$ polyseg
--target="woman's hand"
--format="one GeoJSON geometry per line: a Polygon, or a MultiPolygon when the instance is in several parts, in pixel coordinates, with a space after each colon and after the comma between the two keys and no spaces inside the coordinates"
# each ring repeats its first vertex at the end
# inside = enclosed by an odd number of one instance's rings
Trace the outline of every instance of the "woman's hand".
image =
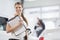
{"type": "Polygon", "coordinates": [[[23,20],[20,20],[19,23],[21,25],[23,25],[23,20]]]}
{"type": "Polygon", "coordinates": [[[18,21],[17,26],[21,27],[23,24],[23,20],[19,20],[19,23],[18,21]]]}

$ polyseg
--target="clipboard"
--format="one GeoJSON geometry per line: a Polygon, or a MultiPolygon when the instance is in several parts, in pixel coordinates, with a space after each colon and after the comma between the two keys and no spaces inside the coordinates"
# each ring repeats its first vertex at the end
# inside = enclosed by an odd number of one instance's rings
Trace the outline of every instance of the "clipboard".
{"type": "MultiPolygon", "coordinates": [[[[11,27],[18,23],[20,19],[20,17],[18,15],[12,18],[8,21],[11,26],[11,27]]],[[[24,24],[23,24],[21,28],[16,28],[18,29],[13,32],[15,35],[16,36],[17,36],[21,34],[26,31],[26,28],[24,24]]]]}

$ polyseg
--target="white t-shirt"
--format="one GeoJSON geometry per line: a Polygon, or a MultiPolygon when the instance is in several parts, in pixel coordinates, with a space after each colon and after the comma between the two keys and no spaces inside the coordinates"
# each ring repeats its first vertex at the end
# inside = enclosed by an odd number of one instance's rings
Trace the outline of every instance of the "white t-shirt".
{"type": "Polygon", "coordinates": [[[35,25],[39,27],[36,28],[36,31],[42,30],[42,27],[38,25],[35,25]]]}
{"type": "MultiPolygon", "coordinates": [[[[21,37],[24,37],[25,35],[25,29],[26,31],[25,26],[27,25],[23,24],[25,23],[23,20],[23,23],[22,27],[18,27],[12,34],[14,36],[21,39],[21,37]]],[[[18,16],[16,17],[12,20],[7,23],[13,28],[18,22],[19,24],[20,18],[19,16],[18,16]]]]}

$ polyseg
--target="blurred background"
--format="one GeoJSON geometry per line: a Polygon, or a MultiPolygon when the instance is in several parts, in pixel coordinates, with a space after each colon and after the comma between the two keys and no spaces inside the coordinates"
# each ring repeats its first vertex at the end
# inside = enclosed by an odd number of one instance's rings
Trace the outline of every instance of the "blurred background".
{"type": "MultiPolygon", "coordinates": [[[[38,17],[43,20],[46,26],[46,29],[51,29],[55,28],[60,27],[60,20],[59,22],[60,18],[60,0],[22,0],[23,4],[23,8],[24,8],[23,12],[25,16],[28,20],[30,28],[34,28],[31,26],[33,26],[35,22],[33,21],[37,21],[33,19],[36,19],[38,17]]],[[[20,0],[3,0],[1,1],[0,2],[0,16],[9,18],[9,19],[13,17],[15,9],[14,8],[14,3],[19,1],[20,2],[22,1],[20,0]]]]}
{"type": "MultiPolygon", "coordinates": [[[[23,2],[23,8],[24,8],[23,12],[25,17],[27,18],[29,24],[28,28],[29,27],[32,31],[37,20],[36,18],[38,17],[38,18],[42,19],[45,25],[45,28],[48,29],[53,29],[60,28],[60,0],[0,0],[0,17],[5,17],[9,19],[13,17],[15,9],[14,8],[14,3],[20,1],[18,2],[23,2]]],[[[2,30],[1,26],[0,29],[1,30],[2,30]]]]}

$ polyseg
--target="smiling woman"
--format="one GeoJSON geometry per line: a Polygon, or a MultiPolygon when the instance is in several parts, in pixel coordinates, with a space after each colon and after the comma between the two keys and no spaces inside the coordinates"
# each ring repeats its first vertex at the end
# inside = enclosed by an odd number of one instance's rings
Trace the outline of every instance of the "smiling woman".
{"type": "MultiPolygon", "coordinates": [[[[21,40],[25,40],[24,37],[24,36],[27,37],[24,35],[28,35],[24,33],[26,33],[26,28],[28,25],[27,19],[24,17],[23,12],[23,8],[21,3],[20,2],[16,2],[14,6],[15,8],[15,12],[14,16],[12,20],[8,21],[6,28],[7,33],[10,33],[11,32],[13,37],[18,39],[21,40]],[[26,24],[26,25],[25,26],[25,24],[26,24]]],[[[27,39],[26,38],[26,40],[27,40],[27,39]]]]}

